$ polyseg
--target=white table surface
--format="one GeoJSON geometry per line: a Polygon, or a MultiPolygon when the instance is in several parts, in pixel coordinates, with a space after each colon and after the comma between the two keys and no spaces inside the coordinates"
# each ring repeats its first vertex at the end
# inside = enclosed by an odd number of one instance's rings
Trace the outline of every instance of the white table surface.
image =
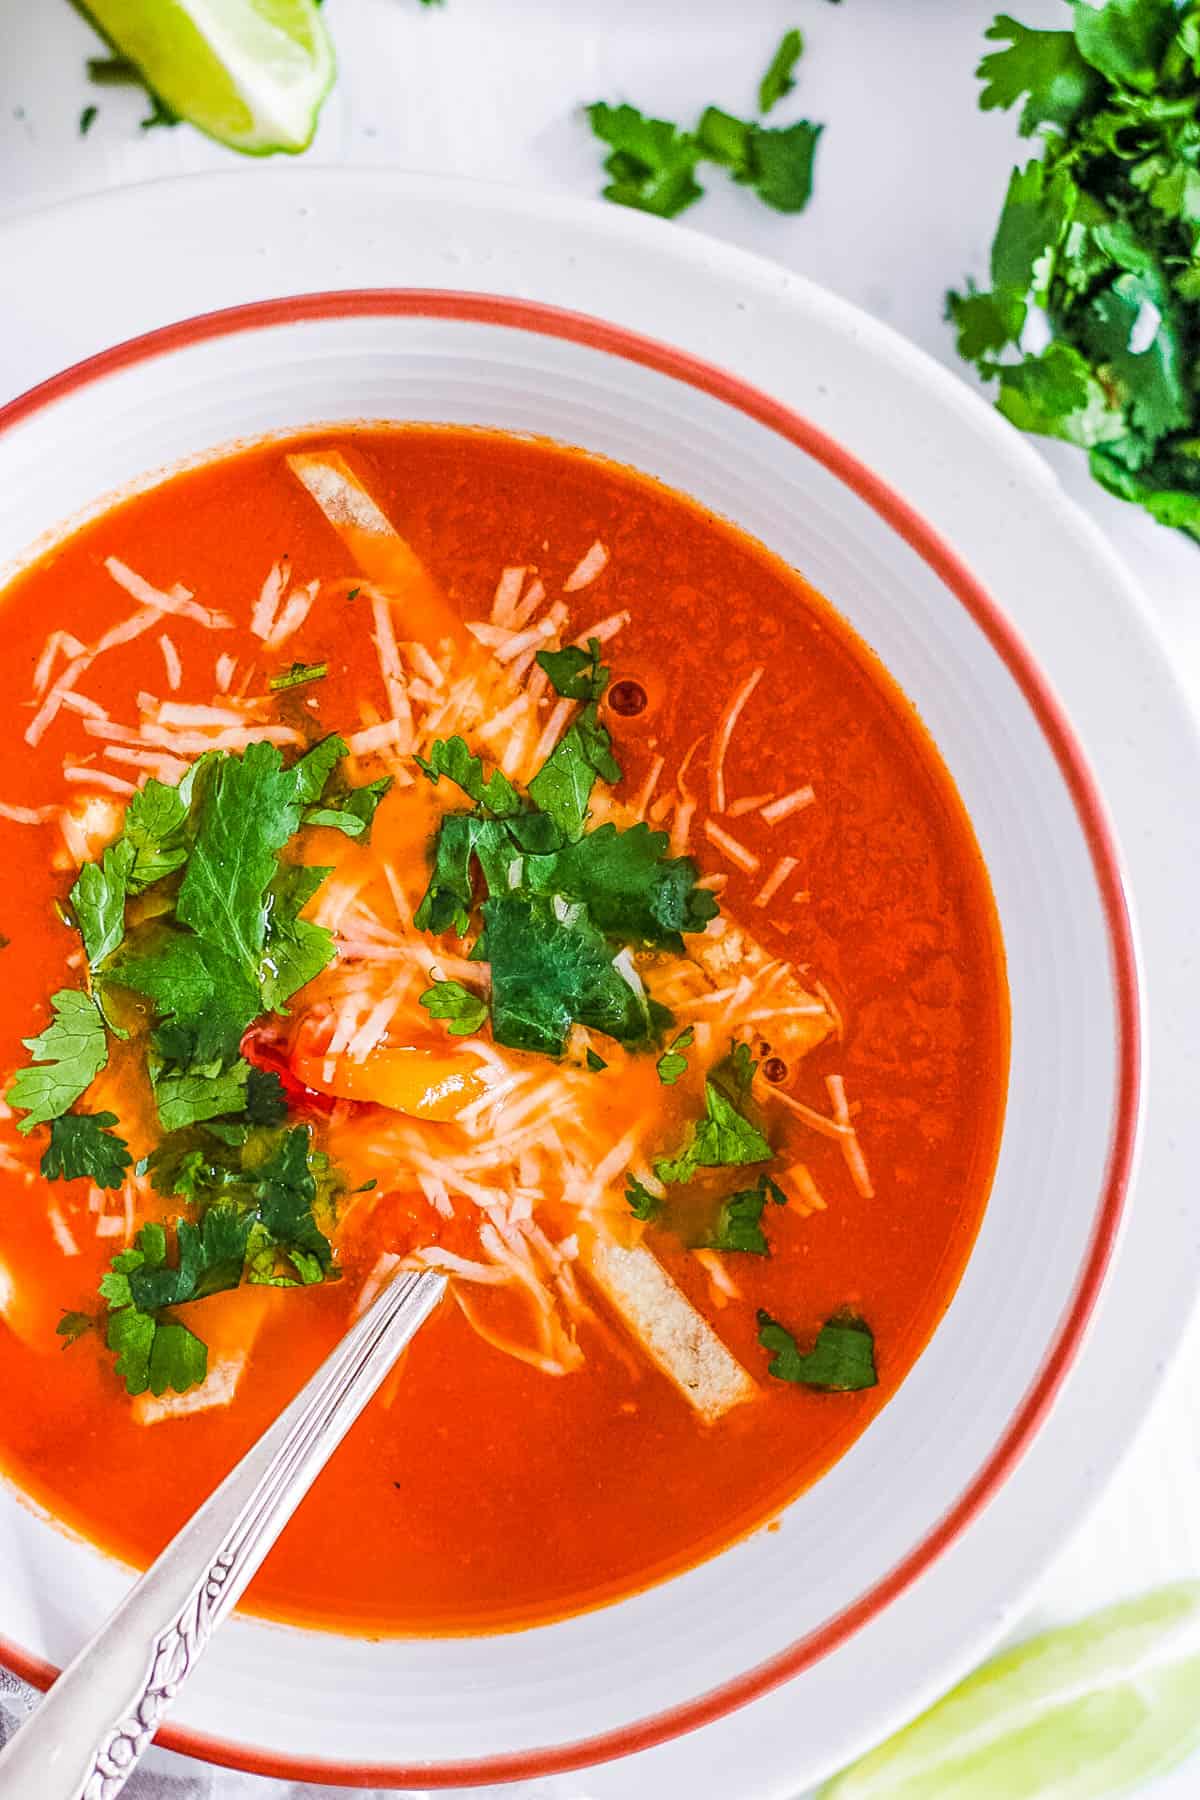
{"type": "MultiPolygon", "coordinates": [[[[708,196],[688,214],[688,223],[783,262],[863,306],[954,367],[951,335],[942,318],[944,290],[970,272],[981,278],[1008,168],[1019,151],[1010,117],[977,113],[972,72],[994,6],[987,0],[787,0],[448,0],[440,10],[409,0],[327,0],[342,69],[309,158],[323,163],[378,164],[486,177],[583,195],[599,189],[599,147],[578,119],[578,104],[595,98],[626,99],[684,123],[709,101],[749,111],[759,75],[784,26],[800,24],[809,40],[799,90],[778,110],[780,123],[802,113],[828,125],[818,153],[815,199],[801,218],[776,216],[714,171],[708,196]]],[[[0,216],[111,186],[230,165],[231,156],[189,129],[139,131],[144,106],[132,92],[89,89],[83,66],[96,41],[65,0],[0,0],[0,216]],[[79,113],[90,102],[101,109],[87,138],[78,135],[79,113]]],[[[1127,1461],[1042,1586],[1030,1624],[1067,1619],[1140,1586],[1200,1573],[1200,1329],[1196,1324],[1127,1461]]],[[[1100,522],[1143,582],[1172,654],[1200,704],[1200,551],[1096,490],[1077,456],[1054,447],[1049,451],[1069,492],[1100,522]]],[[[1059,0],[1020,0],[1012,9],[1029,25],[1060,26],[1065,15],[1059,0]]],[[[1195,1800],[1195,1767],[1146,1790],[1153,1800],[1195,1800]]],[[[86,307],[87,270],[80,269],[80,307],[86,307]]]]}

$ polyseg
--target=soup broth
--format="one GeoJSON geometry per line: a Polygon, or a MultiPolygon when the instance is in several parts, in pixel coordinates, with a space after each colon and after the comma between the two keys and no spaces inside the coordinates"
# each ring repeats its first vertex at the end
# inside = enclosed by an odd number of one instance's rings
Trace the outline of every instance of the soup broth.
{"type": "Polygon", "coordinates": [[[374,1291],[402,1264],[445,1268],[452,1291],[321,1476],[248,1592],[250,1608],[308,1624],[373,1633],[466,1632],[538,1622],[618,1597],[685,1568],[767,1521],[841,1457],[899,1386],[950,1303],[982,1217],[998,1145],[1007,1077],[1007,1003],[997,919],[969,820],[918,718],[877,661],[803,579],[722,520],[638,474],[568,448],[480,431],[410,426],[309,433],[223,456],[113,507],[24,572],[5,593],[0,853],[6,867],[0,1068],[14,1075],[0,1132],[0,1459],[14,1482],[66,1524],[138,1566],[152,1559],[312,1372],[374,1291]],[[50,1000],[73,991],[103,1064],[60,1106],[89,1063],[47,1056],[50,1000]],[[327,782],[286,797],[291,771],[335,734],[327,782]],[[60,1079],[32,1128],[30,1065],[60,1079]],[[146,783],[163,816],[136,830],[135,792],[146,783]]]}

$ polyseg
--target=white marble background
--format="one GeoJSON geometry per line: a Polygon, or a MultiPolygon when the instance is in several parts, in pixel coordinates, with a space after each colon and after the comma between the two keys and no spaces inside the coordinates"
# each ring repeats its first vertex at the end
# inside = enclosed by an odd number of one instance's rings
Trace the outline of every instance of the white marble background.
{"type": "MultiPolygon", "coordinates": [[[[410,0],[326,0],[342,68],[309,157],[313,161],[459,173],[584,195],[599,189],[599,149],[579,120],[578,106],[592,98],[623,99],[685,122],[712,100],[737,111],[751,108],[758,78],[784,27],[799,23],[809,40],[799,88],[777,115],[825,120],[814,202],[799,218],[781,218],[714,172],[709,196],[688,214],[688,224],[780,260],[875,313],[953,367],[953,349],[942,315],[944,290],[968,273],[984,275],[989,238],[1017,142],[1009,116],[978,114],[972,71],[994,6],[986,0],[677,0],[451,0],[441,9],[410,0]]],[[[0,0],[0,217],[74,195],[166,175],[228,166],[230,155],[188,129],[138,131],[142,107],[133,93],[89,90],[83,66],[95,40],[66,0],[0,0]],[[101,111],[86,139],[77,132],[80,110],[93,101],[101,111]]],[[[1194,1329],[1124,1467],[1043,1584],[1029,1623],[1063,1620],[1144,1585],[1200,1572],[1200,1329],[1194,1329]]],[[[1092,488],[1078,458],[1050,450],[1069,491],[1099,520],[1140,577],[1181,671],[1200,699],[1200,552],[1092,488]]],[[[1062,23],[1061,0],[1005,0],[1025,23],[1049,27],[1062,23]]],[[[1195,1800],[1195,1767],[1154,1785],[1146,1800],[1195,1800]]],[[[213,1800],[266,1800],[268,1785],[221,1777],[213,1800]]],[[[0,346],[0,398],[17,385],[12,346],[0,346]]],[[[80,305],[86,305],[86,270],[80,270],[80,305]]]]}

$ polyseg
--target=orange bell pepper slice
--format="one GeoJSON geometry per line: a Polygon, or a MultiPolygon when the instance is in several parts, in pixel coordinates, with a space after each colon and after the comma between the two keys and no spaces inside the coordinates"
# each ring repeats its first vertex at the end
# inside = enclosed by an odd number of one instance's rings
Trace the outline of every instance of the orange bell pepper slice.
{"type": "Polygon", "coordinates": [[[295,1052],[289,1065],[296,1078],[308,1088],[340,1098],[380,1105],[410,1116],[440,1122],[453,1120],[488,1089],[479,1059],[468,1052],[443,1052],[418,1048],[379,1046],[358,1062],[347,1057],[295,1052]]]}

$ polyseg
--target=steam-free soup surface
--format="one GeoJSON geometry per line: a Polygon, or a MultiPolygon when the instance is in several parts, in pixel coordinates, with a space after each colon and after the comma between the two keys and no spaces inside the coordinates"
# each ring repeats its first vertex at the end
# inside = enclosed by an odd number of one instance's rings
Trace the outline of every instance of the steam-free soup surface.
{"type": "MultiPolygon", "coordinates": [[[[475,1630],[563,1615],[680,1570],[769,1519],[840,1457],[897,1389],[951,1301],[987,1200],[1005,1093],[1008,1019],[995,914],[969,822],[922,726],[877,662],[801,579],[722,521],[639,476],[562,447],[458,430],[411,427],[311,435],[217,460],[118,506],[63,543],[4,595],[0,855],[4,868],[0,1069],[21,1070],[54,994],[90,985],[79,934],[62,910],[81,865],[120,832],[131,785],[152,774],[172,785],[210,739],[235,758],[273,726],[284,767],[333,731],[351,744],[337,794],[391,777],[367,835],[305,824],[279,855],[332,871],[304,915],[335,932],[336,959],[247,1035],[250,1060],[281,1074],[290,1117],[340,1172],[341,1189],[318,1218],[333,1259],[286,1289],[248,1282],[166,1311],[207,1347],[205,1382],[131,1397],[106,1340],[111,1316],[96,1289],[146,1220],[163,1222],[173,1265],[175,1220],[196,1214],[130,1166],[116,1186],[42,1175],[48,1125],[21,1133],[22,1106],[0,1125],[1,1458],[12,1479],[69,1525],[138,1565],[154,1556],[326,1355],[364,1297],[402,1259],[442,1252],[495,1271],[479,1199],[441,1190],[430,1168],[465,1154],[465,1126],[402,1110],[408,1090],[355,1087],[375,1050],[416,1049],[485,1084],[515,1070],[509,1105],[546,1087],[513,1154],[499,1218],[544,1291],[464,1278],[421,1335],[311,1492],[250,1590],[249,1604],[274,1615],[374,1632],[475,1630]],[[465,956],[480,926],[421,933],[414,924],[445,815],[472,803],[445,773],[434,786],[388,724],[403,686],[427,760],[438,711],[462,669],[488,669],[498,697],[534,693],[531,735],[513,777],[516,790],[587,700],[560,696],[531,655],[599,627],[607,682],[596,711],[623,774],[595,783],[592,820],[662,828],[741,937],[728,976],[688,979],[705,925],[674,950],[634,946],[636,978],[675,1015],[642,1044],[574,1026],[563,1056],[494,1041],[485,963],[465,956]],[[588,1269],[595,1241],[648,1250],[753,1384],[753,1394],[706,1420],[588,1269]],[[365,545],[335,528],[286,457],[335,453],[408,547],[417,588],[389,590],[365,545]],[[655,1164],[678,1153],[706,1109],[707,1082],[741,1044],[756,1073],[730,1102],[771,1155],[664,1183],[655,1164]],[[764,1312],[809,1356],[828,1324],[865,1328],[878,1384],[846,1391],[772,1375],[764,1312]],[[183,590],[229,625],[161,608],[142,633],[87,660],[33,745],[22,735],[70,664],[148,603],[113,576],[111,557],[162,596],[183,590]],[[757,1226],[769,1252],[733,1247],[720,1205],[770,1175],[757,1226]],[[418,1003],[441,975],[469,996],[457,1022],[418,1003]],[[162,705],[232,710],[246,727],[183,717],[162,705]],[[688,1026],[679,1079],[664,1080],[659,1061],[688,1026]],[[382,607],[400,647],[398,669],[380,646],[382,607]],[[55,1334],[64,1310],[78,1316],[76,1342],[55,1334]],[[71,634],[42,670],[48,630],[71,634]],[[631,1206],[626,1188],[634,1172],[650,1201],[631,1206]],[[796,992],[813,1002],[798,1034],[796,992]]],[[[113,1112],[132,1159],[150,1155],[165,1137],[147,1070],[155,1005],[99,974],[109,1020],[130,1030],[74,1111],[113,1112]]],[[[177,872],[160,889],[162,912],[130,895],[119,959],[182,926],[177,872]]],[[[465,732],[490,770],[526,717],[519,702],[510,723],[465,732]]]]}

